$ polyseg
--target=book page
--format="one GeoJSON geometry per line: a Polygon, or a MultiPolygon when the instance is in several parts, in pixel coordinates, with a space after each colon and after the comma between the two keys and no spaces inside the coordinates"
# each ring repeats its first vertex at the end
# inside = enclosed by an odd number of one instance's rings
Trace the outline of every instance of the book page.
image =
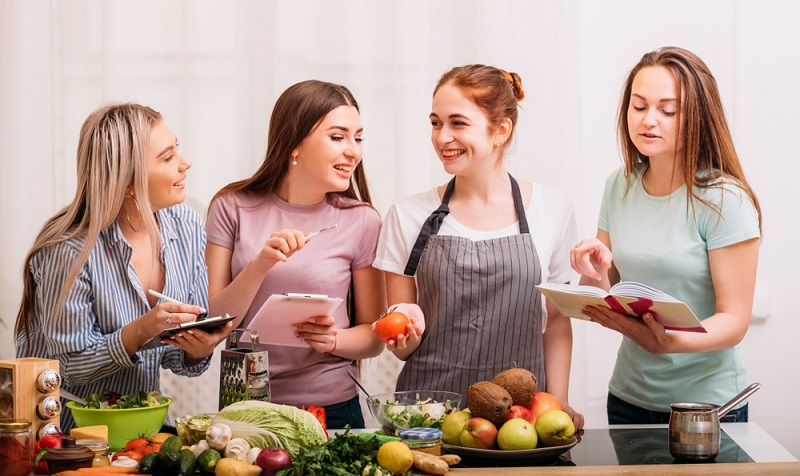
{"type": "Polygon", "coordinates": [[[609,289],[609,294],[617,296],[624,296],[634,298],[646,298],[659,301],[678,302],[681,301],[659,290],[645,284],[629,281],[621,281],[609,289]]]}

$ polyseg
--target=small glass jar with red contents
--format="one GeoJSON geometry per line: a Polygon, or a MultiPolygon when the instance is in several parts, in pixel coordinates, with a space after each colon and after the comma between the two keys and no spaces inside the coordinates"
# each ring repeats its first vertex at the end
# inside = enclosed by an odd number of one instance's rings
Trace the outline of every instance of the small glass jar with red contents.
{"type": "Polygon", "coordinates": [[[28,476],[32,470],[32,462],[33,440],[30,420],[18,419],[4,419],[0,421],[0,468],[2,468],[2,474],[8,476],[28,476]]]}

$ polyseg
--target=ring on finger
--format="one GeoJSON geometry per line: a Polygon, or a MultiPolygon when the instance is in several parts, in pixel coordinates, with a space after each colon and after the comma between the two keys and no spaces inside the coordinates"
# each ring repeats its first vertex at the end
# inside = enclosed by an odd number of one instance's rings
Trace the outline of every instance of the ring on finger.
{"type": "Polygon", "coordinates": [[[168,315],[166,319],[166,323],[169,324],[171,324],[172,320],[171,322],[171,313],[168,313],[168,315]]]}

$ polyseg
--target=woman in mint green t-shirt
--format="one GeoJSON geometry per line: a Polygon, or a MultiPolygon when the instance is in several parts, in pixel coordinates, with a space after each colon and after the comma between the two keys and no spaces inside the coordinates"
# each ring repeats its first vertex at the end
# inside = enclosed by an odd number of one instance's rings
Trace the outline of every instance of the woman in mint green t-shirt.
{"type": "MultiPolygon", "coordinates": [[[[707,333],[666,331],[648,312],[641,320],[629,318],[604,307],[588,307],[583,311],[593,321],[624,335],[609,387],[607,408],[609,424],[668,423],[671,402],[688,401],[723,403],[746,386],[746,374],[735,346],[742,340],[750,324],[761,230],[761,213],[758,201],[747,181],[735,150],[715,80],[702,60],[687,50],[668,46],[644,55],[627,77],[618,114],[618,134],[624,157],[624,167],[610,176],[606,183],[596,238],[581,241],[571,252],[572,267],[582,274],[581,282],[607,288],[620,281],[636,281],[651,285],[687,303],[702,322],[707,333]]],[[[747,421],[747,405],[731,412],[726,418],[736,421],[747,421]]]]}

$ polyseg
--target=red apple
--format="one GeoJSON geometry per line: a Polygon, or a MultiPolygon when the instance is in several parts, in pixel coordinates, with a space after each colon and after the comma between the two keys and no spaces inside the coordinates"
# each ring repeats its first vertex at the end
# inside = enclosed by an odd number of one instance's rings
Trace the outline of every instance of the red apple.
{"type": "Polygon", "coordinates": [[[505,419],[506,422],[514,418],[520,418],[525,420],[534,425],[536,418],[533,414],[527,407],[520,405],[512,405],[508,414],[505,419]]]}
{"type": "Polygon", "coordinates": [[[495,445],[498,430],[492,422],[484,418],[476,417],[469,420],[466,424],[460,435],[460,440],[461,446],[483,449],[492,449],[495,445]]]}
{"type": "Polygon", "coordinates": [[[562,406],[557,398],[550,394],[545,392],[540,391],[535,393],[533,398],[528,408],[533,414],[536,419],[545,412],[553,410],[562,410],[562,406]]]}
{"type": "Polygon", "coordinates": [[[262,468],[261,476],[275,476],[278,471],[282,469],[287,468],[292,464],[291,458],[288,452],[281,448],[270,447],[262,449],[255,461],[256,465],[262,468]]]}

